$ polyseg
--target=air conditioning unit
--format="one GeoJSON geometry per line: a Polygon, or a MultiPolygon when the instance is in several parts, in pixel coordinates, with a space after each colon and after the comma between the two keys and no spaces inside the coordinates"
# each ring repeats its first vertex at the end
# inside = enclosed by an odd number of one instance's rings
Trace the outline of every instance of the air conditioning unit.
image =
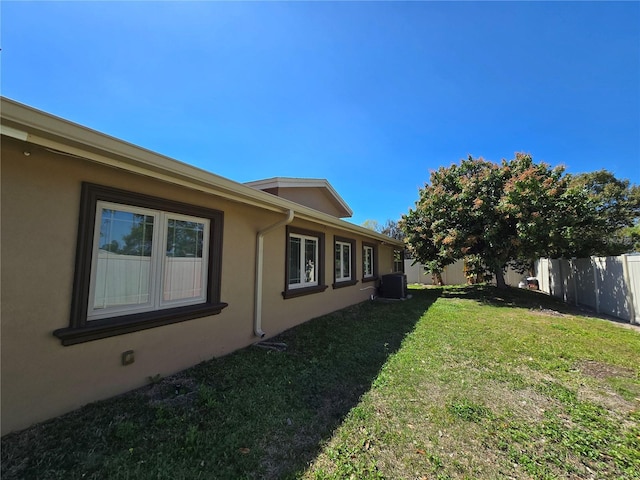
{"type": "Polygon", "coordinates": [[[401,273],[395,273],[381,276],[381,283],[379,291],[379,296],[383,298],[398,299],[403,299],[407,297],[407,279],[405,274],[401,273]]]}

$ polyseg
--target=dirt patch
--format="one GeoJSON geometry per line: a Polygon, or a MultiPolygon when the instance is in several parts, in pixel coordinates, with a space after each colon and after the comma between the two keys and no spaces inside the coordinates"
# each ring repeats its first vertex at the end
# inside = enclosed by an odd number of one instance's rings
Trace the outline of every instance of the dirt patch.
{"type": "Polygon", "coordinates": [[[576,369],[580,371],[582,374],[599,379],[606,379],[614,377],[622,377],[631,378],[636,375],[633,369],[617,366],[595,361],[588,360],[580,362],[576,365],[576,369]]]}
{"type": "Polygon", "coordinates": [[[192,405],[197,395],[198,388],[198,384],[194,379],[190,378],[183,374],[179,373],[162,379],[143,389],[139,392],[147,398],[150,406],[154,406],[187,407],[192,405]]]}
{"type": "Polygon", "coordinates": [[[546,316],[561,317],[565,317],[566,315],[560,312],[551,309],[547,309],[541,307],[537,309],[530,309],[529,311],[534,314],[546,316]]]}
{"type": "MultiPolygon", "coordinates": [[[[612,365],[600,362],[587,360],[579,363],[574,368],[586,377],[592,378],[596,380],[596,385],[589,382],[582,383],[578,389],[579,398],[600,404],[612,412],[622,412],[627,413],[636,409],[640,403],[640,397],[636,398],[635,402],[626,400],[618,393],[614,391],[608,381],[610,379],[621,378],[634,379],[636,375],[635,371],[629,368],[612,365]]],[[[627,385],[632,388],[633,383],[627,385]]]]}
{"type": "Polygon", "coordinates": [[[570,308],[569,312],[573,315],[597,319],[606,321],[614,325],[624,328],[633,330],[640,333],[640,324],[632,323],[626,320],[602,313],[598,313],[595,311],[583,306],[569,306],[570,308]]]}

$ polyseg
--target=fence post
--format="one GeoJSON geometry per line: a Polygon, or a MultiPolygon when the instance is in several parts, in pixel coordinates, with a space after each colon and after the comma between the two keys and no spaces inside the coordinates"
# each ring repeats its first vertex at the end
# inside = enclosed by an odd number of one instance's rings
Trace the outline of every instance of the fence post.
{"type": "Polygon", "coordinates": [[[551,259],[547,258],[545,263],[546,267],[546,279],[545,284],[546,282],[546,287],[544,291],[550,295],[551,295],[551,259]]]}
{"type": "Polygon", "coordinates": [[[629,271],[627,256],[626,254],[622,254],[622,259],[623,273],[624,281],[627,287],[627,300],[630,306],[630,323],[636,323],[635,310],[634,302],[634,298],[632,290],[632,286],[630,278],[629,271]]]}
{"type": "Polygon", "coordinates": [[[569,261],[570,263],[570,267],[573,283],[574,292],[575,304],[577,306],[579,305],[578,301],[577,280],[577,268],[575,264],[576,257],[572,257],[569,261]]]}
{"type": "Polygon", "coordinates": [[[596,312],[600,314],[600,302],[598,288],[598,276],[597,267],[595,259],[596,257],[591,256],[591,260],[593,271],[595,296],[596,304],[596,312]]]}

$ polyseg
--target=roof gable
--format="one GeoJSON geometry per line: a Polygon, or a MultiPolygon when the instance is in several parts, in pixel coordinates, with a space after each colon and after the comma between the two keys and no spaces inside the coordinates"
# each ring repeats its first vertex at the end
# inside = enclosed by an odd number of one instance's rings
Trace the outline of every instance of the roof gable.
{"type": "Polygon", "coordinates": [[[309,207],[339,218],[351,217],[353,213],[351,209],[326,179],[293,178],[285,177],[274,177],[272,178],[250,182],[246,182],[245,185],[255,188],[309,207]]]}

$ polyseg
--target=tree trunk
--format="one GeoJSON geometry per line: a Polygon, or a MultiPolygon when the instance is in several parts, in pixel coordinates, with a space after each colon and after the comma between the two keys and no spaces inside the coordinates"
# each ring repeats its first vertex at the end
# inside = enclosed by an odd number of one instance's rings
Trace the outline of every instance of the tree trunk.
{"type": "Polygon", "coordinates": [[[443,282],[441,272],[437,272],[432,275],[433,280],[435,280],[435,282],[434,283],[439,286],[443,286],[443,282]]]}
{"type": "Polygon", "coordinates": [[[501,289],[505,289],[507,288],[504,277],[504,273],[502,268],[496,268],[494,272],[494,276],[495,274],[497,288],[501,289]]]}

